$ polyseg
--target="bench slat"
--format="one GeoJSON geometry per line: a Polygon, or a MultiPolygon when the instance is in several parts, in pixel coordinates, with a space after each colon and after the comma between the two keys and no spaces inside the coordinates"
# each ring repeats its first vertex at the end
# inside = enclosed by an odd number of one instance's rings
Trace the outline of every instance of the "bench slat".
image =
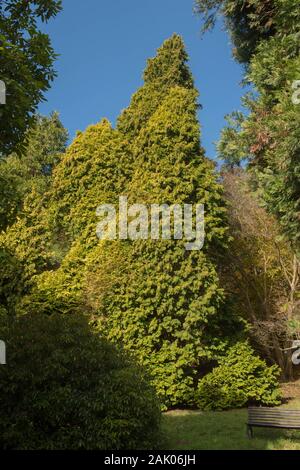
{"type": "Polygon", "coordinates": [[[260,411],[256,412],[249,412],[249,416],[284,416],[288,417],[295,416],[296,418],[300,418],[300,413],[285,413],[279,412],[274,411],[273,413],[270,411],[260,411]]]}
{"type": "Polygon", "coordinates": [[[296,419],[292,418],[288,419],[284,417],[277,418],[275,417],[249,417],[249,420],[260,420],[277,421],[282,421],[291,422],[295,422],[300,424],[300,419],[296,419]]]}
{"type": "Polygon", "coordinates": [[[300,422],[300,417],[284,416],[277,416],[265,415],[261,415],[259,416],[249,416],[250,419],[281,419],[292,420],[296,420],[300,422]]]}
{"type": "Polygon", "coordinates": [[[269,413],[274,414],[291,415],[300,415],[300,411],[296,411],[294,412],[290,410],[288,411],[266,410],[249,410],[249,413],[269,413]]]}
{"type": "Polygon", "coordinates": [[[275,416],[273,415],[280,416],[293,416],[300,417],[300,414],[292,413],[272,412],[258,412],[256,413],[250,412],[249,415],[254,415],[252,416],[261,415],[270,415],[275,416]]]}
{"type": "Polygon", "coordinates": [[[254,421],[248,421],[249,426],[250,425],[254,425],[260,423],[267,425],[269,424],[270,426],[273,425],[279,424],[287,426],[300,426],[300,423],[298,422],[289,422],[282,420],[278,421],[270,420],[256,420],[254,421]]]}
{"type": "Polygon", "coordinates": [[[300,429],[300,410],[282,410],[274,409],[263,407],[248,407],[248,435],[252,438],[252,427],[268,427],[290,429],[300,429]]]}
{"type": "Polygon", "coordinates": [[[280,410],[268,408],[248,408],[249,413],[272,413],[272,414],[274,413],[286,415],[291,414],[296,415],[300,415],[300,410],[280,410]]]}
{"type": "Polygon", "coordinates": [[[269,425],[260,423],[255,424],[255,425],[251,423],[250,426],[257,427],[271,427],[276,428],[293,429],[300,429],[300,425],[296,426],[288,426],[280,424],[273,425],[269,425]]]}

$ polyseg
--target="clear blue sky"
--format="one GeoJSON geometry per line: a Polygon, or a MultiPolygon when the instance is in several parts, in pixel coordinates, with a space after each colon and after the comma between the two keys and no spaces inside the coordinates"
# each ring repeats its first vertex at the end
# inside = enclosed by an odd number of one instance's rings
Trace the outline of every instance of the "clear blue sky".
{"type": "Polygon", "coordinates": [[[106,117],[114,124],[121,110],[128,105],[132,94],[142,83],[142,74],[148,57],[152,57],[163,41],[175,32],[183,36],[190,59],[190,64],[200,95],[200,101],[204,109],[198,113],[202,129],[202,144],[205,148],[209,157],[214,158],[216,149],[212,143],[218,139],[220,131],[224,124],[224,115],[241,107],[240,98],[244,91],[240,86],[242,75],[242,68],[232,58],[229,38],[220,25],[211,33],[207,33],[202,40],[200,35],[201,23],[199,18],[193,14],[193,0],[63,0],[63,11],[43,29],[50,34],[55,51],[60,55],[55,65],[58,75],[46,97],[48,101],[41,104],[39,110],[43,115],[55,110],[59,111],[64,125],[69,131],[71,140],[77,130],[83,130],[90,124],[98,122],[102,117],[106,117]]]}

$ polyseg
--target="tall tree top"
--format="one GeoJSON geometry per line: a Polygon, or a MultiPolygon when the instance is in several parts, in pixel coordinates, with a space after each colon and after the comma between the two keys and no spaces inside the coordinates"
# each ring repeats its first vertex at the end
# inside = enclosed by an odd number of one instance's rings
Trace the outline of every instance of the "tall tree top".
{"type": "Polygon", "coordinates": [[[171,38],[167,39],[157,51],[157,54],[154,58],[148,59],[146,68],[144,72],[144,78],[145,84],[153,82],[157,83],[158,81],[165,85],[171,86],[178,85],[188,88],[192,88],[194,86],[194,82],[191,73],[187,64],[188,57],[183,40],[180,35],[174,34],[171,38]]]}
{"type": "Polygon", "coordinates": [[[134,138],[145,125],[172,88],[178,86],[190,89],[194,89],[194,83],[192,75],[187,64],[188,58],[182,38],[175,33],[171,38],[167,39],[157,51],[157,55],[153,58],[148,60],[146,68],[144,72],[144,84],[132,97],[131,103],[128,108],[124,110],[118,120],[118,129],[122,132],[134,138]]]}

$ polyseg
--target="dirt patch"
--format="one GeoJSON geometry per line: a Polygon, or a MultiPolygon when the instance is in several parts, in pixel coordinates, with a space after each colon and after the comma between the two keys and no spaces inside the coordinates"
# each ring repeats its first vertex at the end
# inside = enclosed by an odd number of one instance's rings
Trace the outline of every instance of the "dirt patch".
{"type": "Polygon", "coordinates": [[[283,398],[287,400],[294,399],[300,399],[300,380],[297,380],[297,381],[285,383],[281,384],[282,394],[283,394],[283,398]]]}

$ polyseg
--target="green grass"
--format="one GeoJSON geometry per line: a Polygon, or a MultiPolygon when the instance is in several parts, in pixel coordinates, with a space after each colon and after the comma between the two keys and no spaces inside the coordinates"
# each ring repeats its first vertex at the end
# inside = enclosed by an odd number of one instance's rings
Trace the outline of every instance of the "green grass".
{"type": "MultiPolygon", "coordinates": [[[[249,439],[246,433],[247,409],[218,412],[209,412],[178,410],[168,412],[163,414],[163,429],[165,437],[164,449],[173,450],[300,450],[300,431],[274,429],[260,428],[254,428],[254,439],[249,439]]],[[[288,405],[284,405],[283,408],[300,409],[300,400],[292,400],[288,405]]]]}

